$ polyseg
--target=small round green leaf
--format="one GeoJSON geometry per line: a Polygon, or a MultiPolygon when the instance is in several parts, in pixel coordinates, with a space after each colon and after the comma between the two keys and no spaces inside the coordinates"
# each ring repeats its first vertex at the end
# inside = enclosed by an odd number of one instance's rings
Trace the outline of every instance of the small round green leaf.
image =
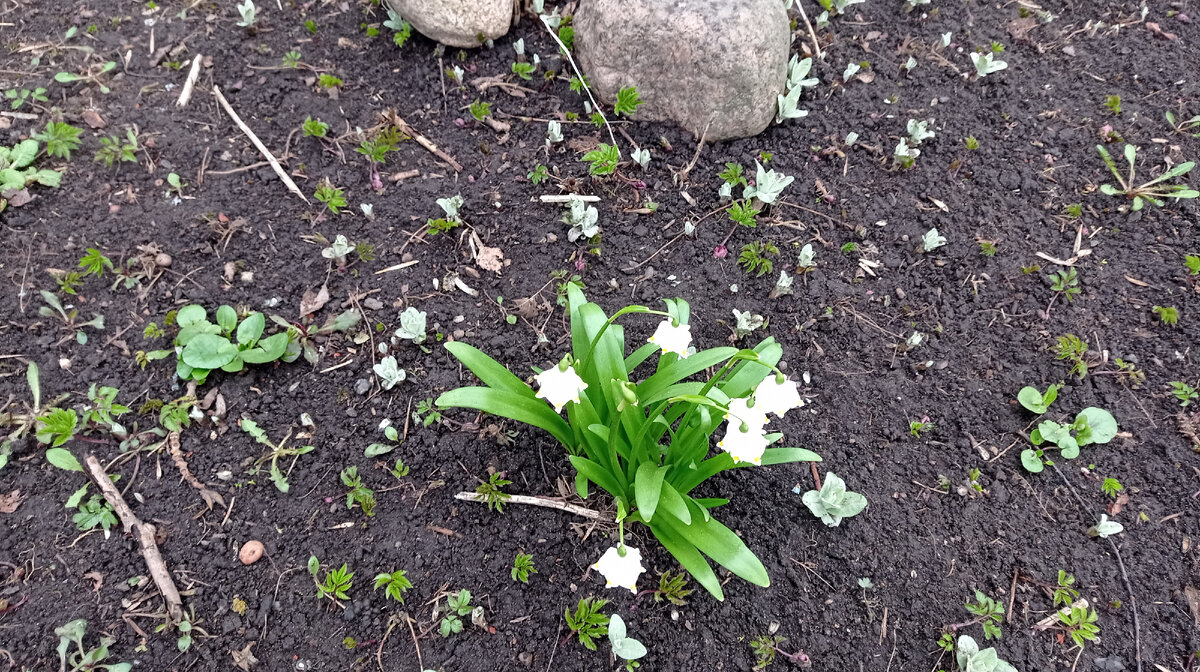
{"type": "Polygon", "coordinates": [[[1031,449],[1026,449],[1021,452],[1021,463],[1024,468],[1031,473],[1039,473],[1043,471],[1044,465],[1042,461],[1037,455],[1035,451],[1031,449]]]}
{"type": "Polygon", "coordinates": [[[255,312],[246,317],[238,326],[237,331],[237,340],[240,345],[247,346],[253,345],[260,338],[265,326],[265,319],[262,313],[255,312]]]}
{"type": "Polygon", "coordinates": [[[222,367],[231,362],[238,354],[238,348],[228,340],[213,334],[196,334],[183,349],[180,356],[181,360],[187,365],[197,369],[214,369],[222,367]]]}
{"type": "Polygon", "coordinates": [[[231,333],[237,324],[237,314],[234,308],[228,305],[221,305],[217,311],[216,316],[217,323],[220,327],[223,333],[231,333]]]}
{"type": "Polygon", "coordinates": [[[51,448],[46,451],[47,460],[55,467],[68,471],[82,472],[83,468],[79,462],[71,452],[64,448],[51,448]]]}

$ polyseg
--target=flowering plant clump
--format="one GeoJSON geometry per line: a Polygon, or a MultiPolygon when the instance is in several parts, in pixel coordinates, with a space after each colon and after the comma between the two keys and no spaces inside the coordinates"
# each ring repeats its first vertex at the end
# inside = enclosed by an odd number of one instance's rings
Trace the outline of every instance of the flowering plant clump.
{"type": "Polygon", "coordinates": [[[624,523],[643,523],[684,568],[717,599],[723,599],[721,583],[709,563],[709,559],[755,585],[768,586],[770,581],[762,564],[737,535],[714,518],[709,510],[728,503],[728,499],[693,497],[691,493],[705,481],[728,469],[820,460],[818,455],[803,448],[773,447],[783,434],[768,431],[769,414],[779,417],[803,403],[796,386],[776,366],[782,355],[782,347],[769,337],[750,350],[724,346],[695,352],[691,346],[690,307],[683,299],[667,300],[665,312],[636,305],[623,308],[610,317],[573,285],[567,288],[572,350],[554,366],[535,375],[538,391],[481,351],[460,341],[445,345],[483,384],[451,390],[437,399],[437,406],[471,408],[532,425],[547,431],[566,448],[576,472],[575,488],[586,499],[592,483],[615,498],[621,539],[592,566],[605,577],[608,586],[636,590],[636,581],[644,569],[640,550],[624,545],[624,523]],[[627,354],[624,330],[616,320],[633,313],[663,316],[649,341],[627,354]],[[711,454],[712,436],[720,429],[718,453],[711,454]],[[694,380],[697,373],[717,369],[708,380],[694,380]]]}

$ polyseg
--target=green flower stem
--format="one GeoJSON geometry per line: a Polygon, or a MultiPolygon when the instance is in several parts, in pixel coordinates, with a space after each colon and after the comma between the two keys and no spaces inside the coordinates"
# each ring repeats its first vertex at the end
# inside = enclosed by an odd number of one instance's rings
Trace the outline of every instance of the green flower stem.
{"type": "Polygon", "coordinates": [[[671,318],[670,314],[662,311],[653,310],[647,307],[639,305],[634,305],[623,308],[608,318],[604,324],[597,332],[579,363],[579,370],[585,370],[590,361],[595,349],[601,337],[609,326],[615,322],[618,318],[624,315],[633,313],[659,315],[671,318]]]}

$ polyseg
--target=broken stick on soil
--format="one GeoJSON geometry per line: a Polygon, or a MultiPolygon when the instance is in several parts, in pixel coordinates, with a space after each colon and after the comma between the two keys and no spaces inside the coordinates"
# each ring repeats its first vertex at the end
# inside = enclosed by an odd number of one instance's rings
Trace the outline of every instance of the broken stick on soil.
{"type": "MultiPolygon", "coordinates": [[[[595,520],[602,520],[603,516],[600,512],[554,499],[523,495],[511,495],[504,500],[504,504],[521,504],[537,506],[559,510],[595,520]]],[[[484,496],[478,493],[464,491],[456,494],[455,498],[459,500],[477,502],[486,502],[484,496]]]]}
{"type": "Polygon", "coordinates": [[[213,90],[214,95],[222,107],[270,164],[274,171],[291,191],[302,199],[307,204],[311,203],[281,166],[273,155],[246,124],[240,118],[230,105],[221,92],[218,86],[214,85],[213,90]]]}
{"type": "Polygon", "coordinates": [[[394,125],[403,133],[411,137],[423,147],[430,152],[453,167],[456,172],[461,172],[465,169],[455,159],[441,149],[426,137],[412,129],[410,125],[397,114],[393,114],[390,118],[394,125]]]}
{"type": "Polygon", "coordinates": [[[100,490],[104,498],[117,514],[123,525],[126,532],[134,532],[141,548],[142,554],[152,578],[166,602],[167,611],[172,623],[180,623],[183,615],[181,597],[160,553],[155,538],[155,527],[138,519],[113,484],[96,457],[87,454],[84,459],[85,470],[100,490]]]}
{"type": "Polygon", "coordinates": [[[203,56],[197,52],[193,58],[192,65],[180,95],[176,104],[179,107],[185,107],[188,103],[193,93],[195,84],[198,79],[203,60],[203,56]]]}

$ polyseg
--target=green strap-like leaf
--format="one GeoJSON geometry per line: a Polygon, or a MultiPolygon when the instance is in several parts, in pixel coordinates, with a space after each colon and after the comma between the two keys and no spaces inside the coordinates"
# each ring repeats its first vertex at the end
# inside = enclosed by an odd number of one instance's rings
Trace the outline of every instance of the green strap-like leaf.
{"type": "Polygon", "coordinates": [[[445,344],[446,349],[461,362],[488,387],[507,392],[522,397],[530,399],[534,398],[533,390],[519,378],[513,374],[509,370],[481,351],[463,342],[453,341],[445,344]]]}
{"type": "Polygon", "coordinates": [[[681,524],[677,521],[668,524],[668,516],[660,515],[650,527],[652,532],[662,545],[666,548],[685,570],[717,600],[723,601],[724,597],[720,582],[707,562],[694,545],[687,541],[685,537],[675,531],[674,527],[681,524]]]}
{"type": "Polygon", "coordinates": [[[518,396],[507,391],[488,387],[463,387],[443,393],[435,402],[438,407],[444,408],[455,407],[475,409],[535,426],[547,431],[565,446],[573,446],[571,430],[567,423],[544,402],[529,396],[518,396]]]}
{"type": "Polygon", "coordinates": [[[625,493],[620,483],[616,481],[611,473],[596,463],[584,457],[572,455],[569,459],[577,471],[588,480],[595,483],[615,497],[624,497],[625,493]]]}
{"type": "Polygon", "coordinates": [[[704,518],[693,514],[691,524],[683,530],[677,530],[697,547],[703,553],[730,571],[751,583],[765,588],[771,584],[765,569],[759,559],[746,546],[740,537],[714,518],[704,518]]]}
{"type": "Polygon", "coordinates": [[[678,360],[644,381],[637,387],[637,393],[640,401],[644,404],[653,403],[666,398],[666,390],[671,386],[692,375],[723,362],[738,352],[737,348],[727,347],[720,347],[699,352],[687,358],[678,360]]]}
{"type": "Polygon", "coordinates": [[[643,519],[647,524],[651,521],[658,506],[663,487],[663,481],[667,470],[653,462],[647,461],[640,464],[637,470],[634,483],[635,498],[643,519]]]}
{"type": "Polygon", "coordinates": [[[659,346],[653,343],[646,343],[628,356],[625,360],[625,369],[627,373],[631,372],[640,365],[654,353],[659,350],[659,346]]]}

